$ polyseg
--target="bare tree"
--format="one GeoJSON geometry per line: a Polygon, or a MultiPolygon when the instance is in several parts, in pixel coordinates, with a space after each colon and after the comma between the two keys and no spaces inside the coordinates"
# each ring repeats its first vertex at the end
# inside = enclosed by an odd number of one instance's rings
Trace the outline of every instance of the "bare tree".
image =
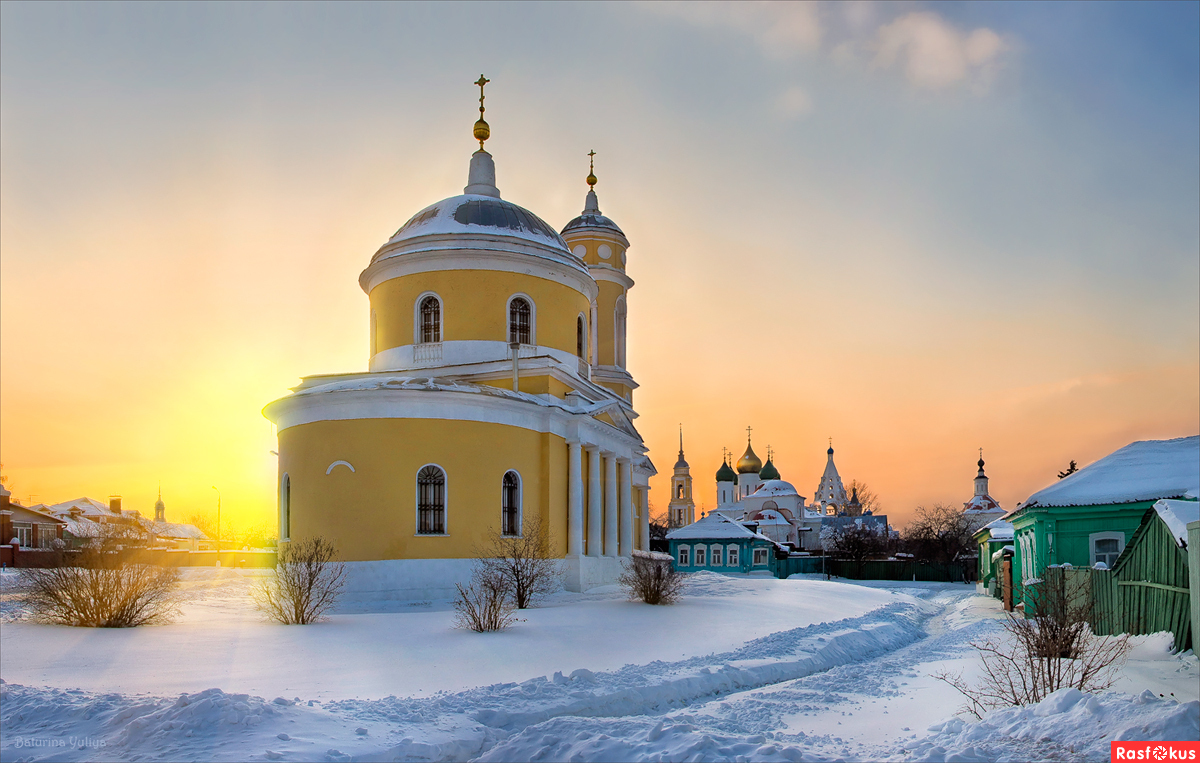
{"type": "Polygon", "coordinates": [[[916,511],[916,516],[904,530],[903,537],[906,548],[919,561],[948,563],[954,561],[962,555],[974,550],[973,535],[976,529],[974,520],[966,516],[962,508],[938,503],[931,507],[919,506],[916,511]]]}
{"type": "Polygon", "coordinates": [[[152,563],[143,549],[129,547],[110,537],[100,535],[90,539],[79,552],[61,553],[57,566],[21,570],[26,595],[25,605],[36,620],[63,625],[93,627],[132,627],[169,621],[177,612],[180,569],[152,563]]]}
{"type": "Polygon", "coordinates": [[[1092,617],[1093,599],[1083,576],[1050,575],[1032,590],[1032,603],[1037,607],[1030,618],[1009,613],[1004,622],[1001,637],[970,642],[980,654],[984,668],[983,680],[977,685],[969,685],[959,673],[940,672],[933,675],[954,687],[967,698],[966,710],[977,717],[994,708],[1035,704],[1059,689],[1072,687],[1084,692],[1097,692],[1110,688],[1130,648],[1127,634],[1101,637],[1094,634],[1088,624],[1092,617]]]}
{"type": "Polygon", "coordinates": [[[649,527],[649,535],[652,540],[660,540],[665,541],[669,530],[669,519],[666,511],[656,512],[652,502],[650,506],[649,527]]]}
{"type": "Polygon", "coordinates": [[[502,630],[513,624],[517,620],[513,614],[514,608],[508,582],[504,577],[483,566],[477,566],[470,582],[466,585],[456,584],[458,595],[455,602],[455,627],[482,633],[502,630]]]}
{"type": "Polygon", "coordinates": [[[876,493],[864,482],[857,479],[853,479],[845,487],[847,494],[852,495],[856,493],[860,504],[862,513],[869,511],[873,514],[878,514],[882,509],[882,505],[876,493]]]}
{"type": "Polygon", "coordinates": [[[337,561],[337,551],[331,541],[319,536],[292,541],[278,551],[277,565],[274,577],[264,579],[251,591],[257,607],[273,620],[283,624],[308,624],[321,620],[336,603],[345,582],[346,572],[344,563],[337,561]]]}
{"type": "Polygon", "coordinates": [[[655,552],[634,550],[630,559],[626,561],[617,582],[625,589],[631,600],[640,600],[647,604],[666,605],[676,603],[684,594],[686,583],[686,576],[676,570],[671,555],[655,552]]]}
{"type": "Polygon", "coordinates": [[[887,531],[886,527],[878,528],[872,525],[858,523],[851,520],[824,528],[821,532],[822,546],[826,554],[832,558],[851,562],[854,566],[856,579],[862,577],[866,562],[872,558],[885,552],[887,531]]]}
{"type": "Polygon", "coordinates": [[[477,562],[486,577],[494,577],[504,582],[518,609],[526,609],[545,596],[561,587],[562,571],[559,561],[551,556],[551,540],[545,522],[539,517],[524,523],[522,534],[517,536],[503,535],[493,529],[488,534],[486,547],[476,552],[477,562]]]}

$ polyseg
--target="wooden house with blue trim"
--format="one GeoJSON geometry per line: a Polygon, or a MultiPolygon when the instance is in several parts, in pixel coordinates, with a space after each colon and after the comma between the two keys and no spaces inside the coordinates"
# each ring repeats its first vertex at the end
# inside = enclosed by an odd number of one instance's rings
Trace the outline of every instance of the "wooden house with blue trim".
{"type": "Polygon", "coordinates": [[[776,543],[769,538],[715,511],[695,522],[668,532],[667,538],[676,569],[682,572],[708,571],[726,573],[773,572],[776,543]]]}

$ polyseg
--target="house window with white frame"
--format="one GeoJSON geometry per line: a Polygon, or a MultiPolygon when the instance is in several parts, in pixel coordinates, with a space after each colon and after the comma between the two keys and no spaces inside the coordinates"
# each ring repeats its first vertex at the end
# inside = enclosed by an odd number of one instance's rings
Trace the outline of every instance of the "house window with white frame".
{"type": "Polygon", "coordinates": [[[690,566],[690,550],[688,546],[681,546],[677,548],[678,560],[678,564],[682,567],[690,566]]]}
{"type": "Polygon", "coordinates": [[[728,547],[726,555],[727,566],[734,567],[739,566],[739,547],[732,545],[728,547]]]}
{"type": "Polygon", "coordinates": [[[706,548],[703,546],[698,546],[694,549],[695,553],[695,559],[694,566],[701,567],[706,565],[706,548]]]}
{"type": "Polygon", "coordinates": [[[1091,534],[1089,540],[1092,566],[1102,563],[1110,569],[1114,567],[1117,560],[1124,549],[1125,543],[1124,533],[1118,532],[1103,532],[1091,534]]]}
{"type": "Polygon", "coordinates": [[[755,548],[753,551],[753,565],[756,566],[766,565],[768,562],[768,550],[765,548],[755,548]]]}
{"type": "Polygon", "coordinates": [[[722,565],[722,546],[713,546],[710,551],[711,558],[710,565],[716,567],[722,565]]]}

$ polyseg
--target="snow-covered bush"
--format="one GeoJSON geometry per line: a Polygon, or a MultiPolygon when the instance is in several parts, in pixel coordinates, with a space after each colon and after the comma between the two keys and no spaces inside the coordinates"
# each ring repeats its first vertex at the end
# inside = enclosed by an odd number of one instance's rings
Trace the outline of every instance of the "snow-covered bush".
{"type": "Polygon", "coordinates": [[[78,553],[61,555],[58,566],[21,570],[26,608],[35,619],[55,624],[89,627],[133,627],[167,621],[176,613],[178,602],[177,587],[180,577],[179,569],[149,562],[141,550],[124,548],[108,539],[95,537],[78,553]]]}
{"type": "Polygon", "coordinates": [[[346,572],[344,563],[337,561],[337,552],[332,542],[320,536],[290,542],[278,551],[275,576],[262,579],[252,592],[257,607],[269,617],[282,624],[309,624],[320,620],[335,604],[345,583],[346,572]]]}
{"type": "Polygon", "coordinates": [[[687,577],[675,569],[672,557],[667,554],[634,550],[630,559],[625,562],[623,571],[617,581],[627,592],[631,600],[640,600],[648,604],[665,605],[676,603],[683,595],[687,577]]]}
{"type": "Polygon", "coordinates": [[[935,677],[947,682],[968,699],[966,709],[980,719],[986,711],[998,708],[1036,704],[1060,689],[1072,688],[1084,692],[1095,693],[1110,688],[1130,648],[1128,635],[1097,636],[1091,629],[1093,602],[1085,577],[1063,574],[1059,571],[1036,585],[1031,594],[1032,613],[1028,619],[1019,613],[1009,613],[1003,623],[1003,633],[998,637],[970,643],[980,654],[984,669],[982,681],[976,685],[966,684],[961,674],[939,673],[935,677]]]}
{"type": "Polygon", "coordinates": [[[562,573],[560,562],[552,557],[549,533],[541,519],[536,518],[524,524],[522,535],[515,536],[503,535],[494,530],[489,533],[487,547],[476,552],[483,576],[497,578],[503,582],[517,609],[525,609],[535,604],[539,599],[561,587],[562,573]]]}
{"type": "Polygon", "coordinates": [[[456,584],[458,595],[455,601],[455,624],[457,628],[467,629],[482,633],[503,630],[517,620],[513,615],[514,607],[508,582],[505,577],[484,567],[477,567],[470,582],[466,585],[456,584]]]}

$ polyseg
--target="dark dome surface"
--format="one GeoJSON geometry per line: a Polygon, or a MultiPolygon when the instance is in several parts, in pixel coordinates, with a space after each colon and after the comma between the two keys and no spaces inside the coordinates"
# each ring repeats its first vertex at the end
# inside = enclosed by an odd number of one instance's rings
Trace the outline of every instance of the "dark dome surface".
{"type": "Polygon", "coordinates": [[[463,233],[489,233],[525,239],[567,250],[567,246],[559,234],[541,218],[516,204],[497,198],[479,195],[462,195],[443,200],[420,211],[409,220],[390,238],[391,243],[428,235],[463,233]]]}
{"type": "Polygon", "coordinates": [[[579,216],[572,220],[563,228],[562,232],[565,236],[567,232],[578,229],[591,228],[605,228],[616,232],[624,236],[623,232],[611,219],[599,214],[587,214],[579,216]]]}

